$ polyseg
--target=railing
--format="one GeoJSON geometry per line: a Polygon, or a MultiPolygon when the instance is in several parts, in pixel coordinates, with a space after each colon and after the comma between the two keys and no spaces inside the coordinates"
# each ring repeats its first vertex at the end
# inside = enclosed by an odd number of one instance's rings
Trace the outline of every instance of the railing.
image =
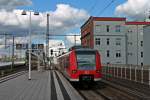
{"type": "Polygon", "coordinates": [[[128,65],[115,65],[107,64],[109,65],[104,65],[103,67],[102,74],[103,72],[103,77],[106,79],[110,79],[114,77],[115,78],[119,78],[133,81],[143,83],[141,84],[145,84],[150,85],[150,66],[144,66],[128,65]]]}

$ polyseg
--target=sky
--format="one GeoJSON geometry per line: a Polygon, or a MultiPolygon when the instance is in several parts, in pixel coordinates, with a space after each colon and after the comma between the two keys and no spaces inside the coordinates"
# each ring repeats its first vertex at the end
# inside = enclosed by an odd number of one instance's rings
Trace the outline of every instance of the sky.
{"type": "MultiPolygon", "coordinates": [[[[43,35],[46,31],[46,14],[49,13],[50,15],[50,34],[56,35],[61,34],[80,34],[80,28],[84,23],[90,16],[107,17],[127,17],[127,19],[134,20],[142,20],[146,17],[145,16],[149,14],[150,8],[150,0],[0,0],[0,34],[7,33],[13,34],[17,34],[19,36],[24,34],[28,35],[29,26],[29,12],[27,12],[26,16],[21,15],[21,14],[23,10],[28,11],[34,11],[38,12],[41,14],[38,16],[36,16],[32,13],[31,19],[32,23],[31,27],[33,36],[33,42],[37,42],[37,40],[41,39],[45,39],[45,37],[40,35],[43,35]]],[[[62,39],[73,44],[73,37],[58,37],[54,36],[53,39],[56,38],[62,39]]],[[[20,38],[16,41],[28,42],[28,36],[27,36],[24,41],[20,38]]],[[[0,41],[2,41],[0,44],[3,44],[4,40],[4,36],[0,36],[0,41]]],[[[77,37],[79,44],[80,42],[80,36],[77,37]]],[[[0,48],[2,47],[1,45],[0,48]]]]}

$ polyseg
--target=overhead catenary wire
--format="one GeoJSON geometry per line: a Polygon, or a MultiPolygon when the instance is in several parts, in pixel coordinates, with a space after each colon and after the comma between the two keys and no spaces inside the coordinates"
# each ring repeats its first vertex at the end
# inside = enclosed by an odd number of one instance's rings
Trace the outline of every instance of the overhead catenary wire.
{"type": "Polygon", "coordinates": [[[116,0],[111,0],[111,2],[106,5],[102,10],[99,11],[101,12],[98,12],[99,17],[101,15],[113,4],[116,0]]]}
{"type": "Polygon", "coordinates": [[[96,0],[93,5],[92,5],[88,11],[92,13],[97,5],[99,1],[97,0],[96,0]]]}

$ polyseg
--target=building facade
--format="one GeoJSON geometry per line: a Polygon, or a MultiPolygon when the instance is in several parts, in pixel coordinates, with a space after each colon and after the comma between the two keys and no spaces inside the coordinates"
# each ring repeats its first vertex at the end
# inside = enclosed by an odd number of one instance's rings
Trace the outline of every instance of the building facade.
{"type": "Polygon", "coordinates": [[[143,61],[144,59],[144,65],[150,65],[150,25],[146,26],[144,28],[144,34],[143,38],[144,42],[143,40],[144,44],[144,49],[143,47],[144,51],[144,56],[143,61]]]}
{"type": "Polygon", "coordinates": [[[66,52],[68,50],[66,50],[64,42],[61,40],[49,40],[49,57],[56,57],[66,52]]]}
{"type": "Polygon", "coordinates": [[[127,47],[128,54],[127,58],[128,56],[127,60],[127,64],[142,65],[144,65],[144,58],[143,60],[144,56],[144,33],[145,35],[144,31],[143,33],[144,27],[145,26],[150,24],[150,22],[126,22],[127,34],[127,42],[128,40],[127,47]]]}
{"type": "Polygon", "coordinates": [[[143,65],[143,26],[150,24],[149,22],[128,22],[127,23],[126,18],[108,17],[90,17],[86,23],[82,26],[81,27],[81,44],[84,46],[88,46],[91,48],[98,49],[101,55],[103,65],[104,64],[126,64],[143,65]]]}

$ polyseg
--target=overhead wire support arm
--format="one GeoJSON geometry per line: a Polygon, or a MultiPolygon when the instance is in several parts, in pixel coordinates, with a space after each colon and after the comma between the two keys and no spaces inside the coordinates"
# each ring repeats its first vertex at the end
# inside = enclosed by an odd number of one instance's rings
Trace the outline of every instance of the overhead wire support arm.
{"type": "Polygon", "coordinates": [[[57,35],[49,34],[49,36],[80,36],[82,35],[72,34],[67,34],[69,35],[65,34],[59,34],[57,35]]]}

